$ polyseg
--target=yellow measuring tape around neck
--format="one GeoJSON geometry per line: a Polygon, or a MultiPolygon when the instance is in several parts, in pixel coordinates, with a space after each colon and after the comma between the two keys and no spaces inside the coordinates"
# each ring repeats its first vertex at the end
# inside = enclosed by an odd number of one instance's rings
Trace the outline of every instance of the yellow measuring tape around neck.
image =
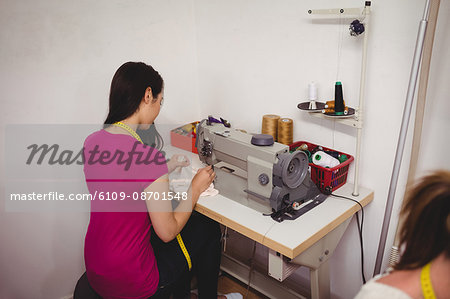
{"type": "Polygon", "coordinates": [[[125,124],[121,122],[117,122],[112,125],[125,129],[128,132],[136,139],[140,142],[143,143],[141,138],[140,137],[132,128],[125,124]]]}
{"type": "Polygon", "coordinates": [[[422,268],[420,279],[421,283],[422,290],[424,298],[425,299],[436,299],[436,297],[432,286],[430,274],[430,270],[431,262],[430,262],[422,268]]]}
{"type": "MultiPolygon", "coordinates": [[[[187,250],[180,234],[179,233],[176,237],[176,238],[183,253],[186,259],[188,265],[189,271],[190,271],[192,267],[192,263],[190,257],[190,256],[187,250]]],[[[112,125],[125,129],[128,132],[136,139],[143,144],[142,140],[140,137],[132,128],[125,124],[121,122],[117,122],[112,125]]]]}

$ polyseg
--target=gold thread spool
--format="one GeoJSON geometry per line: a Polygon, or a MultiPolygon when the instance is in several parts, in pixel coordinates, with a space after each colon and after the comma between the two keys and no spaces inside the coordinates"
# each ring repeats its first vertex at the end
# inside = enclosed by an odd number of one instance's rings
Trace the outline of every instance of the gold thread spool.
{"type": "Polygon", "coordinates": [[[268,114],[263,116],[262,125],[262,134],[268,134],[273,136],[275,142],[277,140],[278,122],[280,118],[280,116],[272,114],[268,114]]]}
{"type": "Polygon", "coordinates": [[[289,145],[293,143],[293,120],[289,118],[280,118],[278,121],[278,142],[287,145],[289,145]]]}
{"type": "MultiPolygon", "coordinates": [[[[331,101],[327,101],[324,108],[328,108],[333,109],[333,113],[334,111],[335,101],[333,100],[331,101]]],[[[345,107],[345,101],[343,101],[344,105],[345,107]]]]}

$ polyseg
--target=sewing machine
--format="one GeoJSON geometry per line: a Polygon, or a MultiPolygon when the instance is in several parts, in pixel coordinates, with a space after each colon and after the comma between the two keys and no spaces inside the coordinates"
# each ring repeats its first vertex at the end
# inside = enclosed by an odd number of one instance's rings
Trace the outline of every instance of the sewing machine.
{"type": "Polygon", "coordinates": [[[327,196],[321,193],[311,179],[308,170],[308,156],[302,151],[289,152],[289,146],[273,141],[273,136],[262,134],[252,135],[225,126],[221,123],[213,123],[207,120],[203,120],[198,124],[196,145],[200,159],[203,163],[214,166],[216,174],[215,187],[223,195],[240,203],[266,214],[270,214],[272,218],[279,222],[286,219],[295,219],[324,201],[327,196]]]}

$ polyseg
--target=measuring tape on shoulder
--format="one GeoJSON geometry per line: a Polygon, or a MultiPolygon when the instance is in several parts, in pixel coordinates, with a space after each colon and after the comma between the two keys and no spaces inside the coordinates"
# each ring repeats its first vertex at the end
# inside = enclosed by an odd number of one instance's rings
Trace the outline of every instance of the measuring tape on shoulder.
{"type": "Polygon", "coordinates": [[[430,269],[431,263],[426,264],[422,269],[420,278],[423,295],[425,299],[436,299],[436,298],[432,285],[430,275],[430,269]]]}
{"type": "MultiPolygon", "coordinates": [[[[176,237],[180,247],[186,259],[188,265],[189,271],[190,271],[192,267],[192,263],[190,257],[190,256],[185,246],[181,236],[179,233],[176,237]]],[[[112,125],[125,129],[128,132],[136,139],[143,144],[142,140],[140,137],[132,128],[125,124],[121,122],[117,122],[112,125]]]]}

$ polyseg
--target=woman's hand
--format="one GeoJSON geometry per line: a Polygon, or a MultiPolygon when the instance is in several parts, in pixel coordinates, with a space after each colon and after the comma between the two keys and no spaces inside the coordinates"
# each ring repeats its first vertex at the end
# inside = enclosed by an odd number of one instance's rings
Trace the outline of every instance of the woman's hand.
{"type": "Polygon", "coordinates": [[[207,166],[207,167],[199,169],[196,174],[193,178],[191,183],[191,187],[192,191],[199,195],[203,192],[210,186],[213,181],[215,177],[215,173],[211,166],[207,166]]]}
{"type": "Polygon", "coordinates": [[[186,155],[174,154],[171,159],[167,162],[168,171],[169,173],[173,172],[176,168],[180,167],[185,167],[190,165],[190,162],[187,156],[186,155]]]}

